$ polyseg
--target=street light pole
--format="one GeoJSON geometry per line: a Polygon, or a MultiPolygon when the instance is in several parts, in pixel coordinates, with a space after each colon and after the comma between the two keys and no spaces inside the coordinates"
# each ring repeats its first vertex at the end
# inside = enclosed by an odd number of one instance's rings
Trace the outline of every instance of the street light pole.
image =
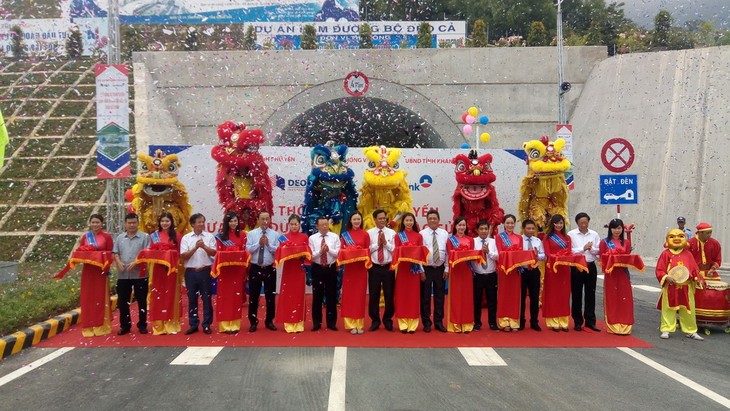
{"type": "Polygon", "coordinates": [[[558,85],[558,104],[559,124],[566,124],[567,120],[565,105],[565,99],[564,95],[567,90],[563,90],[564,77],[563,68],[563,38],[562,15],[562,10],[561,5],[564,0],[557,0],[557,53],[558,85]]]}

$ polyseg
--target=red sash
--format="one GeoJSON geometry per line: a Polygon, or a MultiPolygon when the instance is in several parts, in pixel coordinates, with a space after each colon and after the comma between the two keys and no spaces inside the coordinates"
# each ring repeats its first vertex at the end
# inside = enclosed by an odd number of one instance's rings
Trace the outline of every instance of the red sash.
{"type": "Polygon", "coordinates": [[[136,262],[137,264],[146,263],[158,264],[167,267],[167,275],[176,274],[179,261],[179,254],[177,250],[148,249],[150,248],[141,250],[137,256],[136,262]]]}
{"type": "Polygon", "coordinates": [[[428,261],[429,252],[427,247],[423,246],[401,246],[396,248],[393,254],[391,269],[397,271],[398,267],[400,263],[408,263],[426,265],[428,261]]]}
{"type": "Polygon", "coordinates": [[[576,267],[579,271],[588,272],[587,262],[584,255],[580,254],[557,254],[549,257],[547,263],[549,265],[552,267],[553,271],[557,271],[558,266],[565,266],[576,267]]]}
{"type": "Polygon", "coordinates": [[[59,279],[63,278],[69,270],[75,268],[76,264],[89,264],[100,268],[104,272],[110,267],[113,262],[113,256],[111,252],[107,251],[97,251],[85,250],[80,248],[73,252],[67,264],[59,273],[54,276],[54,278],[59,279]]]}
{"type": "Polygon", "coordinates": [[[280,243],[280,246],[276,249],[274,265],[278,266],[291,259],[303,258],[308,261],[311,260],[311,252],[307,245],[297,245],[282,247],[280,243]]]}
{"type": "Polygon", "coordinates": [[[365,262],[365,268],[368,269],[372,267],[372,263],[370,257],[369,250],[366,248],[353,247],[351,246],[345,249],[341,249],[338,255],[337,262],[338,266],[343,265],[349,264],[357,262],[365,262]]]}
{"type": "Polygon", "coordinates": [[[248,267],[250,259],[250,254],[245,251],[217,251],[211,271],[211,277],[216,278],[221,274],[220,269],[227,266],[239,266],[248,267]]]}
{"type": "Polygon", "coordinates": [[[535,250],[525,250],[503,251],[499,253],[499,268],[507,274],[520,267],[527,265],[534,267],[537,263],[537,256],[535,250]]]}
{"type": "Polygon", "coordinates": [[[481,250],[451,250],[449,253],[449,263],[452,268],[456,265],[463,262],[470,261],[474,261],[480,264],[485,264],[486,262],[483,251],[481,250]]]}
{"type": "Polygon", "coordinates": [[[609,253],[601,255],[600,262],[604,272],[608,274],[612,272],[614,268],[619,267],[634,269],[643,272],[645,268],[644,263],[639,255],[631,254],[614,254],[609,253]]]}

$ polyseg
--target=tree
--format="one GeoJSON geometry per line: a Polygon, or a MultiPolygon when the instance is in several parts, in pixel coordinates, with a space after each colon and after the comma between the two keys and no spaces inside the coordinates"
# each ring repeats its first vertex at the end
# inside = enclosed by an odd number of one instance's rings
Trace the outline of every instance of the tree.
{"type": "Polygon", "coordinates": [[[418,30],[416,48],[432,48],[433,46],[431,30],[429,23],[425,21],[419,24],[418,30]]]}
{"type": "Polygon", "coordinates": [[[133,52],[146,50],[146,46],[141,33],[141,28],[130,25],[121,27],[121,50],[123,58],[130,60],[133,52]]]}
{"type": "Polygon", "coordinates": [[[72,25],[69,30],[69,34],[66,40],[65,46],[67,55],[69,59],[76,59],[80,58],[83,52],[83,43],[81,31],[77,25],[72,25]]]}
{"type": "Polygon", "coordinates": [[[486,47],[488,44],[486,27],[486,23],[481,19],[477,19],[474,23],[471,35],[472,39],[472,47],[486,47]]]}
{"type": "Polygon", "coordinates": [[[547,32],[543,23],[538,21],[536,21],[531,24],[526,41],[528,46],[547,46],[551,43],[547,32]]]}
{"type": "Polygon", "coordinates": [[[15,60],[22,60],[26,55],[26,46],[24,40],[24,35],[23,31],[20,26],[15,25],[10,28],[11,42],[11,51],[15,60]]]}
{"type": "Polygon", "coordinates": [[[366,22],[361,24],[359,28],[359,49],[373,49],[372,34],[372,30],[369,24],[366,22]]]}
{"type": "Polygon", "coordinates": [[[252,24],[247,27],[244,37],[243,44],[244,50],[256,50],[257,36],[254,26],[252,24]]]}
{"type": "Polygon", "coordinates": [[[187,30],[183,45],[185,51],[199,51],[199,45],[197,29],[191,25],[187,30]]]}
{"type": "Polygon", "coordinates": [[[317,34],[315,26],[311,24],[308,24],[303,27],[303,32],[301,38],[301,49],[310,50],[318,49],[317,34]]]}
{"type": "Polygon", "coordinates": [[[663,47],[667,47],[670,42],[670,34],[674,19],[668,11],[664,10],[660,10],[658,14],[654,18],[655,27],[653,39],[656,46],[663,47]]]}

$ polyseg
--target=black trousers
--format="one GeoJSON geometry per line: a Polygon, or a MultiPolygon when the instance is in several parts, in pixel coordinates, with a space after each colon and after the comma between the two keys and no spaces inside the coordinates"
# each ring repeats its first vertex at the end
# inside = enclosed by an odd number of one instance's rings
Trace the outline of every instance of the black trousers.
{"type": "Polygon", "coordinates": [[[185,275],[185,279],[187,291],[188,305],[189,325],[194,328],[198,327],[200,323],[198,308],[198,296],[201,296],[203,307],[203,319],[202,326],[205,328],[210,327],[213,321],[213,312],[211,298],[211,288],[210,265],[202,271],[193,271],[186,268],[185,275]]]}
{"type": "Polygon", "coordinates": [[[526,269],[521,272],[521,291],[520,314],[520,324],[523,328],[526,322],[525,303],[528,294],[529,294],[530,304],[529,308],[530,312],[530,324],[535,325],[539,324],[539,320],[538,316],[539,308],[540,278],[540,270],[536,268],[537,269],[526,269]]]}
{"type": "Polygon", "coordinates": [[[581,326],[584,324],[587,326],[595,326],[596,322],[595,307],[595,297],[597,278],[597,268],[595,262],[588,263],[589,273],[582,272],[571,266],[571,281],[572,317],[576,326],[581,326]],[[583,293],[585,287],[585,303],[583,306],[583,293]]]}
{"type": "Polygon", "coordinates": [[[336,326],[337,318],[337,280],[338,274],[335,264],[325,266],[314,263],[312,265],[312,292],[313,296],[312,311],[313,326],[317,326],[322,324],[322,312],[323,298],[326,298],[326,319],[328,328],[336,326]]]}
{"type": "Polygon", "coordinates": [[[276,269],[272,266],[259,266],[251,263],[249,271],[249,291],[250,297],[248,313],[248,318],[251,325],[257,325],[259,321],[257,316],[261,286],[263,283],[266,303],[266,310],[265,323],[273,323],[275,316],[275,301],[276,279],[276,269]]]}
{"type": "Polygon", "coordinates": [[[381,290],[383,291],[385,306],[382,319],[382,323],[386,325],[392,326],[394,313],[394,298],[395,272],[389,269],[389,264],[384,265],[374,264],[368,271],[369,300],[368,311],[373,324],[381,324],[380,312],[379,305],[381,290]]]}
{"type": "Polygon", "coordinates": [[[443,277],[446,266],[442,265],[437,267],[429,266],[424,266],[426,280],[421,282],[420,287],[420,305],[421,319],[424,326],[435,324],[443,325],[445,293],[445,281],[443,277]],[[433,300],[434,304],[433,313],[433,323],[431,320],[431,297],[433,289],[433,300]]]}
{"type": "Polygon", "coordinates": [[[142,329],[147,327],[147,305],[148,283],[148,278],[139,278],[135,279],[118,279],[117,283],[118,305],[120,313],[120,329],[129,330],[132,325],[130,311],[130,302],[132,290],[134,290],[135,299],[137,302],[139,310],[139,320],[137,324],[138,329],[142,329]]]}
{"type": "Polygon", "coordinates": [[[498,282],[496,272],[492,273],[484,274],[475,274],[473,278],[474,300],[474,315],[475,325],[482,326],[481,315],[482,312],[481,307],[482,298],[486,293],[488,317],[488,324],[496,326],[497,324],[497,319],[496,315],[497,305],[497,289],[498,282]]]}

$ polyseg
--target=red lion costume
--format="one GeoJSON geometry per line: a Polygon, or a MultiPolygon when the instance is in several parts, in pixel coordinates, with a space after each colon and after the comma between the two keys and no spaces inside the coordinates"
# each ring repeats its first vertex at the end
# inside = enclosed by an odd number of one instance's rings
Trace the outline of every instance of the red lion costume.
{"type": "Polygon", "coordinates": [[[468,156],[461,154],[457,155],[452,161],[455,166],[455,176],[457,185],[453,195],[453,207],[454,219],[459,216],[463,216],[466,220],[468,231],[472,234],[476,233],[477,223],[482,220],[488,221],[493,229],[493,233],[496,234],[498,225],[502,223],[504,215],[504,210],[500,208],[496,193],[492,184],[496,179],[491,166],[492,154],[485,154],[478,157],[476,150],[471,150],[468,156]]]}
{"type": "Polygon", "coordinates": [[[236,212],[245,229],[249,230],[255,227],[258,213],[263,210],[273,214],[272,185],[268,173],[268,167],[259,151],[259,146],[266,140],[261,129],[246,129],[246,124],[227,121],[218,127],[219,143],[211,149],[211,157],[218,163],[217,180],[216,186],[220,203],[225,212],[236,212]]]}

